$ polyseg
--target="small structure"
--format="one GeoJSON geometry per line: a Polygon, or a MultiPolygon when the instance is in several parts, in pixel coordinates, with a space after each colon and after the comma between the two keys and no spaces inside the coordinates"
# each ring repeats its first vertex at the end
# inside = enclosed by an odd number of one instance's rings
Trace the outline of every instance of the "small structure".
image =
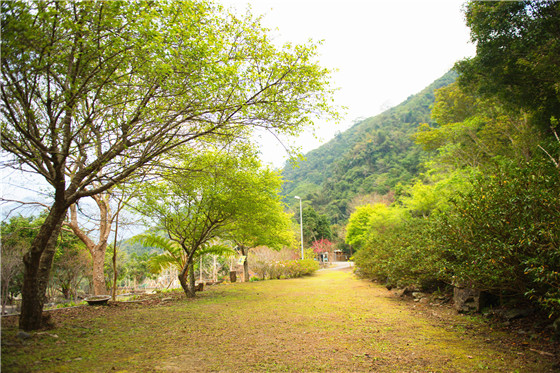
{"type": "Polygon", "coordinates": [[[83,299],[90,305],[107,305],[108,302],[111,298],[111,296],[107,295],[103,295],[99,296],[94,296],[83,299]]]}

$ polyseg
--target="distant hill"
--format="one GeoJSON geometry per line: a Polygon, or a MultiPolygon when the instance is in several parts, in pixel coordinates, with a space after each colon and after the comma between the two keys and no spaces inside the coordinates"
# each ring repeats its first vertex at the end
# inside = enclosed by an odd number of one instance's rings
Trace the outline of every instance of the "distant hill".
{"type": "Polygon", "coordinates": [[[431,123],[431,106],[434,101],[434,91],[455,81],[457,73],[450,71],[420,92],[407,98],[404,102],[380,114],[357,123],[347,130],[337,135],[329,142],[306,154],[306,161],[300,162],[297,168],[287,164],[283,171],[285,182],[283,192],[290,204],[293,196],[299,195],[319,212],[328,215],[332,224],[343,224],[349,217],[348,204],[357,195],[378,194],[383,195],[394,189],[398,183],[407,183],[419,173],[419,167],[426,154],[414,144],[411,138],[420,123],[431,123]]]}

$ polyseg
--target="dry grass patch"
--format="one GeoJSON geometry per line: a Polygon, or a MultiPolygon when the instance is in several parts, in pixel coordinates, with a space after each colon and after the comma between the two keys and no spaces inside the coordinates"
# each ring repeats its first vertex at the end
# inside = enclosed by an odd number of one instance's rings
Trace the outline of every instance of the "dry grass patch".
{"type": "Polygon", "coordinates": [[[502,336],[471,320],[439,309],[432,309],[397,299],[385,289],[366,281],[356,279],[349,271],[321,271],[312,277],[218,286],[211,288],[192,302],[177,294],[172,301],[163,302],[151,300],[145,304],[132,304],[55,312],[58,327],[43,334],[36,333],[28,341],[20,341],[16,336],[17,330],[8,323],[2,332],[2,371],[72,372],[77,371],[103,372],[112,371],[143,372],[256,372],[267,371],[348,372],[371,371],[387,372],[418,371],[471,372],[475,371],[524,372],[553,371],[554,359],[531,351],[531,346],[502,343],[502,336]]]}

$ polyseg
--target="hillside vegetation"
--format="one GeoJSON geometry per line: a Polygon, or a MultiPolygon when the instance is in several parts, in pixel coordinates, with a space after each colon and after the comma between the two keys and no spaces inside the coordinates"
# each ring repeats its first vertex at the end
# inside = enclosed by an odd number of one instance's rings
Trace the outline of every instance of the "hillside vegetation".
{"type": "Polygon", "coordinates": [[[457,73],[450,71],[417,94],[411,96],[404,102],[380,114],[357,123],[347,131],[337,134],[335,138],[317,149],[306,154],[306,160],[301,162],[296,166],[287,165],[283,172],[285,180],[283,195],[291,197],[298,195],[319,212],[327,215],[333,224],[341,224],[346,222],[350,214],[349,205],[355,196],[371,194],[385,195],[391,191],[400,183],[405,184],[411,181],[420,172],[426,153],[419,146],[415,145],[412,136],[416,131],[420,123],[432,123],[431,114],[431,107],[434,101],[434,91],[455,81],[457,73]]]}

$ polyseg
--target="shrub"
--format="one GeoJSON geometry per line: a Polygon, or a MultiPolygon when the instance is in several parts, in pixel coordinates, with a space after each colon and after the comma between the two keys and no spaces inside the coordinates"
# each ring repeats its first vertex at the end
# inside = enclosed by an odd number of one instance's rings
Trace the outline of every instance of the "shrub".
{"type": "Polygon", "coordinates": [[[457,283],[466,283],[476,288],[498,294],[523,295],[555,314],[560,314],[560,186],[560,172],[547,160],[537,159],[520,166],[510,161],[500,162],[496,169],[475,179],[472,190],[458,198],[452,211],[434,220],[430,234],[439,251],[439,269],[448,279],[457,283]]]}
{"type": "Polygon", "coordinates": [[[263,247],[259,247],[250,252],[250,258],[249,262],[250,270],[254,272],[260,279],[265,279],[290,278],[299,277],[310,274],[319,269],[319,263],[311,259],[306,259],[302,260],[298,259],[297,253],[289,249],[285,249],[278,251],[263,247]]]}

